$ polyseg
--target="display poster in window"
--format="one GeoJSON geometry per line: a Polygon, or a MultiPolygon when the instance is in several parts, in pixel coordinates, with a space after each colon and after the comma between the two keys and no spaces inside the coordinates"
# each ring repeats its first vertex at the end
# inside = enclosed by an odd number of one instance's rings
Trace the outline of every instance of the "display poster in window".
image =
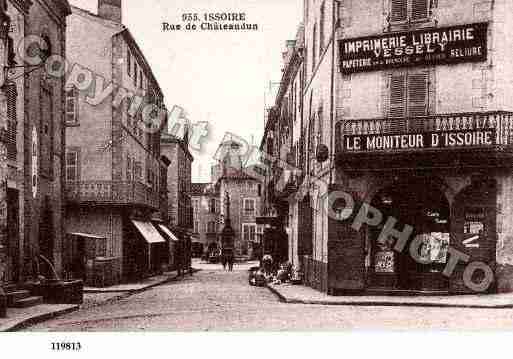
{"type": "Polygon", "coordinates": [[[465,212],[464,216],[465,220],[464,225],[464,229],[463,244],[465,248],[480,248],[480,243],[484,240],[485,226],[485,212],[484,208],[480,207],[473,207],[469,208],[465,208],[465,212]]]}
{"type": "Polygon", "coordinates": [[[394,252],[392,251],[381,251],[376,253],[375,260],[375,272],[378,273],[394,273],[395,271],[395,261],[394,252]]]}
{"type": "Polygon", "coordinates": [[[429,233],[422,234],[422,245],[420,248],[420,258],[424,263],[429,263],[447,264],[448,253],[450,242],[450,233],[433,232],[429,233]]]}

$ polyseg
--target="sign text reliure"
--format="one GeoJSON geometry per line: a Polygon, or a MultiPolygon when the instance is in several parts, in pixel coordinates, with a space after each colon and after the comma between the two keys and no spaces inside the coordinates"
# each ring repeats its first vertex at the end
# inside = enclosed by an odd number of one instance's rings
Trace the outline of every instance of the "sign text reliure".
{"type": "Polygon", "coordinates": [[[351,39],[340,40],[340,51],[341,71],[346,74],[359,72],[380,70],[389,68],[409,66],[458,63],[463,62],[474,62],[485,61],[487,57],[487,23],[474,24],[389,34],[351,39]]]}

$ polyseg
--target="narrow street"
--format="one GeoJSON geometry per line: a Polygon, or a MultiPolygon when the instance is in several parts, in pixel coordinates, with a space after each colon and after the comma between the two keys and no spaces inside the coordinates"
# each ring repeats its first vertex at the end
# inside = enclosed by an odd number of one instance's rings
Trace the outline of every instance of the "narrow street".
{"type": "Polygon", "coordinates": [[[208,265],[196,263],[195,267],[203,269],[191,277],[113,302],[72,313],[27,329],[27,331],[165,331],[224,331],[287,330],[292,331],[319,330],[378,329],[412,330],[412,328],[421,329],[504,329],[513,327],[513,310],[400,307],[366,307],[299,305],[281,303],[268,289],[251,287],[247,283],[247,271],[249,265],[238,265],[233,273],[222,271],[219,265],[208,265]]]}

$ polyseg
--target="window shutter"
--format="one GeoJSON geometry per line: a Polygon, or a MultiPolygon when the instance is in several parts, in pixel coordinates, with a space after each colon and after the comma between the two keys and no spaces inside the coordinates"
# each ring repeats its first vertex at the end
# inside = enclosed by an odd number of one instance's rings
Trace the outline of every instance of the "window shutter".
{"type": "Polygon", "coordinates": [[[66,93],[66,123],[69,125],[74,125],[78,124],[78,103],[77,105],[78,97],[78,90],[75,88],[70,88],[66,93]]]}
{"type": "Polygon", "coordinates": [[[409,117],[427,116],[428,96],[428,92],[429,76],[428,72],[420,72],[418,73],[410,74],[408,78],[408,113],[409,117]]]}
{"type": "Polygon", "coordinates": [[[7,100],[7,155],[9,160],[16,161],[17,155],[17,91],[15,83],[10,83],[5,86],[7,88],[5,89],[7,100]]]}
{"type": "Polygon", "coordinates": [[[412,5],[411,20],[414,21],[423,20],[428,18],[429,12],[429,6],[428,1],[430,0],[412,0],[412,5]]]}
{"type": "Polygon", "coordinates": [[[81,153],[77,150],[69,150],[66,154],[66,180],[69,182],[75,182],[79,181],[79,153],[81,153]]]}
{"type": "Polygon", "coordinates": [[[401,118],[405,117],[406,113],[406,75],[404,74],[397,75],[393,74],[390,79],[390,100],[389,117],[394,118],[401,118]]]}
{"type": "Polygon", "coordinates": [[[391,8],[390,21],[393,22],[402,22],[407,20],[408,14],[408,0],[391,0],[391,8]]]}

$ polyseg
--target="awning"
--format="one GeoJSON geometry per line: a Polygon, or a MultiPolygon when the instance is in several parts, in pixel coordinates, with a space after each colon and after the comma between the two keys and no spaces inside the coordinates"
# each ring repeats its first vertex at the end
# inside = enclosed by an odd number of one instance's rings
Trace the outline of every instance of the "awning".
{"type": "Polygon", "coordinates": [[[162,224],[158,224],[159,228],[171,239],[169,240],[175,241],[179,241],[179,239],[172,233],[170,229],[163,225],[162,224]]]}
{"type": "Polygon", "coordinates": [[[151,244],[166,243],[166,241],[152,224],[148,222],[144,222],[140,221],[132,220],[132,222],[144,238],[148,244],[151,244]]]}

